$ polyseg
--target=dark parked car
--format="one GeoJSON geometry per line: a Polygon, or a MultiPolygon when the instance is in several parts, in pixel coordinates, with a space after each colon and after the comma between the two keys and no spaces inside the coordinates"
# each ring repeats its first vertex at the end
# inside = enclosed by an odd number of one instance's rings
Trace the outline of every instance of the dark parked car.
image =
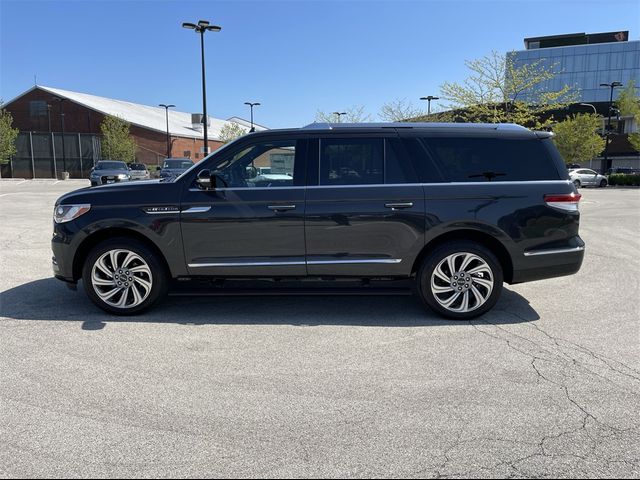
{"type": "Polygon", "coordinates": [[[160,178],[165,180],[169,180],[174,178],[180,175],[193,166],[193,162],[187,158],[169,158],[165,160],[163,165],[160,171],[160,178]]]}
{"type": "Polygon", "coordinates": [[[230,279],[316,279],[326,281],[353,279],[360,281],[407,279],[415,281],[415,290],[426,305],[445,317],[468,320],[493,308],[505,282],[512,284],[572,274],[580,270],[585,245],[578,233],[580,197],[548,132],[533,132],[517,125],[475,124],[313,124],[302,129],[272,130],[246,135],[220,149],[172,181],[159,181],[105,186],[71,192],[57,200],[54,211],[53,268],[56,277],[73,285],[82,278],[88,297],[101,308],[113,314],[133,314],[145,310],[165,296],[172,284],[196,279],[213,287],[230,279]],[[254,166],[271,164],[271,175],[283,175],[277,182],[254,183],[254,166]]]}
{"type": "Polygon", "coordinates": [[[102,160],[97,163],[91,171],[90,176],[91,185],[93,186],[128,181],[131,179],[131,173],[129,168],[125,162],[109,160],[102,160]]]}

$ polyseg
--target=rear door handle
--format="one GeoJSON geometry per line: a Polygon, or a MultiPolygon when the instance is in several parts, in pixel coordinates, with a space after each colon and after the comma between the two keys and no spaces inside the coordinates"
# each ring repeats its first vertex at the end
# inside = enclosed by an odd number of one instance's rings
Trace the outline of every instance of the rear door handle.
{"type": "Polygon", "coordinates": [[[267,208],[274,211],[279,212],[287,211],[289,210],[293,210],[297,207],[294,205],[269,205],[267,208]]]}
{"type": "Polygon", "coordinates": [[[405,209],[413,207],[413,202],[399,202],[397,203],[385,203],[385,208],[390,208],[394,210],[399,209],[405,209]]]}

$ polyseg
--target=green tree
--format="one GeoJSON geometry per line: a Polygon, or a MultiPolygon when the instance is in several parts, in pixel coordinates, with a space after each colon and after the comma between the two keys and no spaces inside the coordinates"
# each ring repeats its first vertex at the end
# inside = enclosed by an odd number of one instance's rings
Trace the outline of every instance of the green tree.
{"type": "Polygon", "coordinates": [[[101,139],[101,150],[102,158],[117,160],[128,162],[135,160],[137,146],[134,139],[130,134],[130,124],[122,119],[118,117],[107,115],[101,124],[102,141],[101,139]]]}
{"type": "Polygon", "coordinates": [[[568,85],[557,91],[550,91],[543,88],[544,83],[556,77],[556,65],[546,66],[541,60],[521,65],[515,63],[512,56],[494,52],[477,60],[464,61],[471,74],[462,84],[454,82],[444,82],[441,86],[441,95],[451,102],[451,108],[462,109],[465,120],[472,122],[505,122],[516,123],[538,129],[548,126],[554,122],[553,116],[547,112],[559,109],[577,100],[577,92],[568,85]],[[525,94],[535,92],[538,100],[534,103],[526,101],[525,94]]]}
{"type": "MultiPolygon", "coordinates": [[[[620,93],[616,102],[617,106],[620,111],[621,116],[633,116],[636,125],[640,127],[640,99],[635,82],[632,80],[627,83],[627,85],[620,93]]],[[[640,151],[640,132],[636,132],[629,134],[628,139],[633,148],[637,151],[640,151]]]]}
{"type": "Polygon", "coordinates": [[[235,122],[228,122],[220,128],[219,138],[223,143],[227,143],[232,141],[246,134],[248,131],[239,124],[235,122]]]}
{"type": "Polygon", "coordinates": [[[418,117],[425,116],[425,112],[416,106],[405,98],[401,99],[396,99],[383,104],[378,115],[382,121],[395,122],[408,121],[411,119],[418,117]]]}
{"type": "MultiPolygon", "coordinates": [[[[372,116],[365,112],[365,107],[362,105],[356,105],[350,107],[344,111],[346,113],[340,117],[340,122],[345,123],[360,123],[372,121],[372,116]]],[[[332,113],[327,113],[318,109],[315,118],[315,122],[325,123],[337,123],[338,121],[337,116],[332,113]]]]}
{"type": "Polygon", "coordinates": [[[601,124],[601,118],[594,114],[579,114],[568,117],[565,121],[558,123],[553,126],[554,135],[553,139],[566,163],[572,163],[581,162],[593,159],[603,151],[605,144],[605,140],[598,134],[601,124]]]}
{"type": "Polygon", "coordinates": [[[8,163],[10,159],[16,152],[16,140],[19,130],[12,127],[13,120],[12,115],[3,108],[1,108],[2,102],[0,102],[0,164],[4,164],[8,163]]]}

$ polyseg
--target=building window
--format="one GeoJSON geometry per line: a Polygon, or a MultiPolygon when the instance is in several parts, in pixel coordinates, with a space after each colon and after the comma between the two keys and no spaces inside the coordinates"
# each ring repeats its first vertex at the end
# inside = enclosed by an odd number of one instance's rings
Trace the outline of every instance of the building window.
{"type": "Polygon", "coordinates": [[[29,111],[31,117],[39,117],[47,115],[47,105],[46,101],[37,100],[39,101],[29,101],[29,111]]]}
{"type": "Polygon", "coordinates": [[[191,152],[190,150],[186,150],[184,151],[183,152],[183,157],[187,158],[191,158],[191,152]]]}

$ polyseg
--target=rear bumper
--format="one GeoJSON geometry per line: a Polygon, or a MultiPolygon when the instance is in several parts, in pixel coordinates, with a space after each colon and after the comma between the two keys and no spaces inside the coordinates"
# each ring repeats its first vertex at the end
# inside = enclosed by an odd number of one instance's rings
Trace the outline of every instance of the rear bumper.
{"type": "Polygon", "coordinates": [[[584,242],[578,237],[578,244],[572,247],[529,251],[525,252],[522,259],[518,263],[518,268],[514,269],[512,283],[519,283],[574,274],[578,272],[581,267],[584,258],[585,248],[584,242]]]}

